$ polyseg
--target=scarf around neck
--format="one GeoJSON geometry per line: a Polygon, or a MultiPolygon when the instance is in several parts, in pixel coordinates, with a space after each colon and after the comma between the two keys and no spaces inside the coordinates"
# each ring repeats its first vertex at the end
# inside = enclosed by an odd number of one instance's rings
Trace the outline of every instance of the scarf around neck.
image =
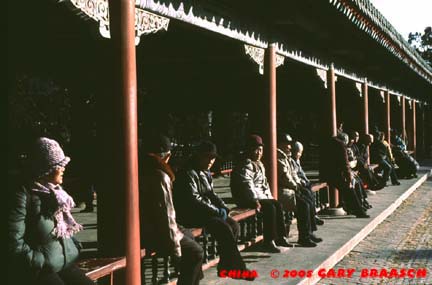
{"type": "Polygon", "coordinates": [[[68,238],[72,236],[77,232],[83,229],[82,225],[76,222],[71,213],[71,209],[75,207],[75,203],[70,195],[59,185],[55,185],[51,183],[47,183],[45,186],[35,181],[37,188],[33,188],[33,191],[38,192],[49,194],[53,193],[58,205],[58,206],[54,213],[55,222],[54,234],[59,238],[68,238]]]}

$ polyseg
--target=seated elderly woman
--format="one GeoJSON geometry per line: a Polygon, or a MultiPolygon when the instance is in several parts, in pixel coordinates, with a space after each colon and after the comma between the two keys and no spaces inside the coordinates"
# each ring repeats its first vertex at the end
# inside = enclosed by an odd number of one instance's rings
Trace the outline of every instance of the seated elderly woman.
{"type": "Polygon", "coordinates": [[[316,216],[315,207],[315,199],[313,193],[302,181],[297,174],[298,170],[291,156],[292,139],[290,135],[286,134],[282,134],[278,136],[278,147],[277,151],[278,167],[278,197],[285,210],[290,211],[294,210],[297,218],[297,224],[299,235],[298,242],[301,246],[308,247],[315,247],[317,242],[323,241],[312,233],[317,230],[315,216],[316,216]],[[289,201],[292,195],[290,192],[294,192],[294,195],[296,203],[294,209],[289,209],[290,204],[289,201]]]}
{"type": "MultiPolygon", "coordinates": [[[[301,165],[301,156],[302,158],[304,148],[302,143],[298,141],[296,141],[292,146],[292,151],[291,149],[292,155],[292,162],[295,170],[299,178],[302,185],[307,188],[314,202],[314,208],[316,207],[315,202],[315,193],[311,190],[312,185],[301,165]]],[[[315,223],[318,225],[323,225],[324,221],[317,216],[315,214],[315,223]]]]}
{"type": "Polygon", "coordinates": [[[9,253],[8,266],[9,284],[94,284],[74,263],[78,258],[81,247],[78,241],[73,237],[76,232],[82,230],[82,226],[75,221],[70,211],[75,205],[72,198],[62,187],[64,170],[70,159],[64,153],[59,144],[54,140],[43,137],[36,141],[29,155],[29,165],[27,174],[21,186],[15,189],[14,196],[8,221],[8,247],[9,253]]]}

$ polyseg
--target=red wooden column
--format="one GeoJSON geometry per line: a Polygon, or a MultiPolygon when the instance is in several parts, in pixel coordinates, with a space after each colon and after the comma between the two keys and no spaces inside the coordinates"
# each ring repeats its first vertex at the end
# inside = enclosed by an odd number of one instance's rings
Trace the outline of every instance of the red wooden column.
{"type": "MultiPolygon", "coordinates": [[[[391,100],[390,93],[387,89],[386,94],[386,138],[389,144],[390,142],[391,144],[391,138],[390,140],[391,134],[391,100]]],[[[378,138],[374,138],[375,140],[378,138]]]]}
{"type": "MultiPolygon", "coordinates": [[[[331,114],[330,128],[329,132],[331,136],[337,136],[337,124],[336,101],[336,81],[335,72],[333,64],[329,68],[327,75],[327,85],[329,89],[329,106],[331,111],[330,116],[331,114]]],[[[330,190],[330,201],[329,201],[331,209],[338,209],[336,208],[339,204],[339,199],[338,190],[334,187],[330,187],[329,192],[330,190]]],[[[336,214],[336,210],[330,210],[330,213],[336,214]]]]}
{"type": "Polygon", "coordinates": [[[329,89],[330,94],[329,98],[330,98],[331,119],[330,134],[332,136],[336,136],[337,134],[337,122],[336,101],[336,78],[333,64],[332,64],[329,69],[327,75],[327,81],[328,79],[327,85],[329,89]]]}
{"type": "Polygon", "coordinates": [[[122,177],[121,182],[125,197],[125,218],[126,232],[125,236],[126,268],[126,284],[131,285],[141,285],[141,279],[140,232],[139,209],[138,176],[138,135],[137,112],[137,86],[135,40],[135,1],[129,0],[109,0],[110,22],[111,38],[113,42],[115,60],[118,65],[117,91],[120,98],[120,106],[118,106],[120,115],[119,127],[122,134],[121,140],[122,162],[122,172],[118,174],[122,177]]]}
{"type": "Polygon", "coordinates": [[[265,76],[267,76],[268,98],[268,123],[267,132],[265,136],[267,141],[266,147],[267,161],[267,176],[269,180],[269,185],[273,196],[276,200],[277,198],[278,187],[277,182],[277,142],[276,111],[277,111],[276,102],[276,49],[274,44],[270,44],[268,48],[266,49],[264,63],[265,61],[265,76]]]}
{"type": "Polygon", "coordinates": [[[368,134],[369,132],[369,122],[368,98],[368,87],[367,80],[366,78],[362,86],[363,100],[364,118],[364,126],[363,130],[365,134],[368,134]]]}
{"type": "Polygon", "coordinates": [[[407,138],[406,131],[406,111],[405,100],[405,96],[403,96],[401,97],[402,109],[402,132],[403,140],[405,143],[407,138]]]}
{"type": "MultiPolygon", "coordinates": [[[[362,86],[363,100],[364,118],[364,122],[363,130],[365,134],[368,134],[369,132],[369,118],[368,99],[368,85],[366,77],[362,86]]],[[[368,155],[368,164],[370,161],[370,155],[368,155]]],[[[368,154],[369,152],[369,146],[368,148],[368,154]]]]}
{"type": "Polygon", "coordinates": [[[412,137],[412,150],[414,151],[414,155],[417,155],[416,148],[416,135],[417,137],[416,130],[416,101],[414,100],[412,100],[412,137]]]}

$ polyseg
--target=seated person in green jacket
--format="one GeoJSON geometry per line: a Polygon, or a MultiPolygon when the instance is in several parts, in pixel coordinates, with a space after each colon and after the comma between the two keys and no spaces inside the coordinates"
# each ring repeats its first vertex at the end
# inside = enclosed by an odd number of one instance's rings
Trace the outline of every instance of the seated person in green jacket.
{"type": "Polygon", "coordinates": [[[59,144],[54,140],[42,137],[36,141],[29,155],[28,173],[21,186],[16,188],[8,219],[8,251],[9,255],[8,264],[8,284],[83,284],[95,284],[75,264],[81,248],[79,242],[72,237],[77,232],[82,230],[82,226],[75,221],[70,211],[75,205],[73,199],[65,192],[61,186],[66,165],[71,160],[64,153],[59,144]]]}

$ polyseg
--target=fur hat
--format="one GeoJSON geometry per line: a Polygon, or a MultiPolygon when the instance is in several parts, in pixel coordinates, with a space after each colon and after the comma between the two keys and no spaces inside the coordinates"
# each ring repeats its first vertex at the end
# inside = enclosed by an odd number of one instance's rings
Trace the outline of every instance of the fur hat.
{"type": "Polygon", "coordinates": [[[48,175],[54,171],[58,167],[64,167],[70,162],[70,157],[66,156],[65,155],[62,149],[57,141],[44,137],[39,137],[36,141],[33,147],[29,156],[29,161],[31,173],[38,178],[43,176],[48,175]]]}
{"type": "Polygon", "coordinates": [[[264,146],[262,138],[258,135],[254,135],[256,134],[249,136],[246,141],[246,148],[250,149],[259,147],[260,146],[264,146]]]}

